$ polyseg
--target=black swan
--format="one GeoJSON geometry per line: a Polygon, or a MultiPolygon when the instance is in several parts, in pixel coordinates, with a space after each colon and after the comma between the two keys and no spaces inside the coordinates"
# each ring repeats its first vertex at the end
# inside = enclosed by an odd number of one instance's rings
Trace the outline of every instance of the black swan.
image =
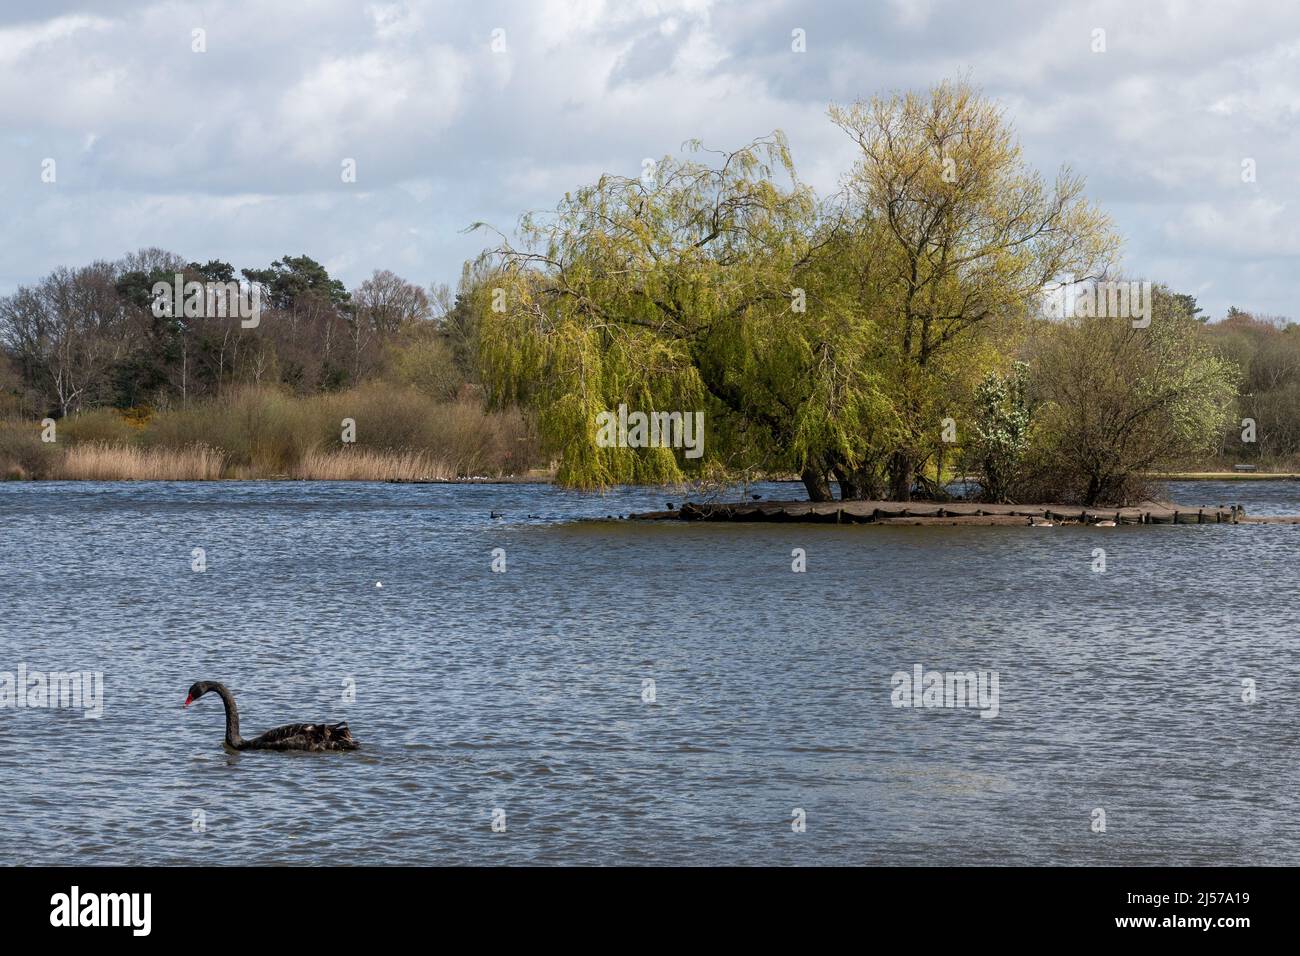
{"type": "Polygon", "coordinates": [[[272,729],[253,739],[243,739],[240,734],[238,713],[233,694],[220,682],[199,681],[193,684],[184,703],[185,708],[209,692],[215,692],[223,701],[226,718],[225,745],[236,750],[290,750],[313,751],[356,750],[360,746],[353,738],[346,723],[330,724],[291,724],[272,729]]]}

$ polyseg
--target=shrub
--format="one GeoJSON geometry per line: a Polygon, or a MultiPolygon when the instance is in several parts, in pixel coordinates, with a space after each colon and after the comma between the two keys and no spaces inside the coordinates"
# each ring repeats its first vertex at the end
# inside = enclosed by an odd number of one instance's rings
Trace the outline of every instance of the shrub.
{"type": "Polygon", "coordinates": [[[1010,502],[1022,478],[1021,466],[1030,440],[1031,410],[1028,395],[1028,365],[1017,362],[1011,374],[1005,376],[990,372],[975,389],[975,404],[974,441],[970,453],[980,480],[983,500],[996,503],[1010,502]]]}
{"type": "Polygon", "coordinates": [[[54,473],[61,455],[56,444],[41,442],[39,424],[24,422],[0,422],[0,479],[10,480],[47,478],[54,473]]]}
{"type": "Polygon", "coordinates": [[[76,413],[59,420],[57,424],[57,433],[60,442],[79,443],[85,442],[116,443],[131,442],[135,437],[138,429],[132,426],[120,412],[111,408],[101,408],[76,413]]]}
{"type": "Polygon", "coordinates": [[[450,347],[439,338],[431,335],[425,335],[403,346],[393,348],[391,356],[392,376],[397,383],[411,387],[430,398],[445,400],[454,398],[464,381],[450,347]]]}
{"type": "Polygon", "coordinates": [[[1236,374],[1232,366],[1199,338],[1195,321],[1169,313],[1157,297],[1149,328],[1134,328],[1128,320],[1109,318],[1085,318],[1053,326],[1039,343],[1033,378],[1041,405],[1031,470],[1038,500],[1119,505],[1151,494],[1147,472],[1166,470],[1215,450],[1235,406],[1236,374]]]}

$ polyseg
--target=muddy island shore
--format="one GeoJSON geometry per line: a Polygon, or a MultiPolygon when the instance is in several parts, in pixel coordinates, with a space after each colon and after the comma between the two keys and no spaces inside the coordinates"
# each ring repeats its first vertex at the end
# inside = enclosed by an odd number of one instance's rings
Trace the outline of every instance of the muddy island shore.
{"type": "Polygon", "coordinates": [[[965,502],[928,503],[924,502],[856,501],[813,502],[805,501],[756,501],[742,502],[685,503],[670,510],[630,514],[630,520],[658,520],[905,525],[1009,525],[1014,526],[1168,524],[1300,524],[1300,515],[1251,517],[1239,506],[1194,507],[1165,502],[1147,502],[1125,507],[1087,507],[1059,504],[1015,504],[1005,505],[965,502]]]}

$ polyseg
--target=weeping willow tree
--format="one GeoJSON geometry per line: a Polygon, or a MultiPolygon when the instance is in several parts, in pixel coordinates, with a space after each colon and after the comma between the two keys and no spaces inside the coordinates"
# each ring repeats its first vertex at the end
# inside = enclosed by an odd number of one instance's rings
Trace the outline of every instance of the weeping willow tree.
{"type": "Polygon", "coordinates": [[[876,384],[871,327],[843,303],[830,250],[844,239],[837,227],[827,226],[812,192],[797,179],[784,136],[777,132],[731,152],[708,151],[691,141],[681,157],[666,157],[638,178],[609,175],[565,197],[553,214],[524,216],[515,243],[506,238],[486,255],[493,278],[478,285],[482,318],[480,353],[484,376],[494,400],[535,405],[543,440],[560,458],[558,482],[589,489],[617,483],[678,481],[696,467],[700,477],[718,477],[754,469],[825,473],[824,462],[857,460],[875,421],[890,412],[876,384]],[[621,406],[640,411],[704,411],[707,436],[699,463],[687,461],[681,449],[609,447],[597,441],[597,416],[621,406]]]}
{"type": "Polygon", "coordinates": [[[998,326],[1021,321],[1032,311],[1045,285],[1067,275],[1078,281],[1104,275],[1118,243],[1106,218],[1083,198],[1083,181],[1064,167],[1051,184],[1028,166],[1000,109],[966,83],[943,83],[926,93],[908,93],[830,108],[830,119],[855,141],[862,152],[844,185],[842,215],[848,224],[849,275],[858,287],[857,298],[883,343],[880,365],[897,429],[896,443],[883,462],[870,462],[871,480],[887,482],[889,495],[896,500],[908,500],[925,465],[939,447],[943,410],[971,389],[997,359],[998,326]]]}
{"type": "Polygon", "coordinates": [[[731,152],[711,152],[692,141],[681,157],[666,157],[639,178],[609,175],[565,198],[552,213],[523,217],[514,242],[506,237],[480,261],[492,278],[478,286],[481,367],[493,400],[534,404],[545,444],[560,457],[559,482],[578,487],[680,480],[689,470],[710,478],[752,470],[797,472],[813,500],[828,500],[833,479],[845,498],[909,498],[941,444],[942,422],[963,409],[970,422],[974,389],[991,368],[1007,363],[1005,326],[1024,320],[1045,284],[1070,274],[1078,281],[1103,275],[1116,242],[1106,219],[1084,200],[1082,181],[1064,169],[1051,185],[1027,167],[999,109],[963,83],[945,83],[924,94],[908,94],[831,108],[830,118],[857,142],[862,151],[839,196],[823,204],[797,179],[784,137],[778,132],[731,152]],[[641,411],[703,411],[708,426],[703,459],[688,462],[681,449],[610,447],[598,440],[598,416],[622,406],[641,411]]]}

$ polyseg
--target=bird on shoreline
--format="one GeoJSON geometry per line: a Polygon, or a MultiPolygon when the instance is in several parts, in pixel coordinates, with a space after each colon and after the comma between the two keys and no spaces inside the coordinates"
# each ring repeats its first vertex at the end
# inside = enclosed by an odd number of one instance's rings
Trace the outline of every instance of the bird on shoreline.
{"type": "Polygon", "coordinates": [[[184,702],[185,708],[209,692],[214,692],[222,699],[226,718],[225,746],[235,750],[293,750],[314,752],[352,750],[358,749],[359,745],[353,738],[346,723],[328,724],[291,724],[272,729],[252,739],[244,739],[240,734],[239,717],[233,694],[220,682],[199,681],[192,685],[184,702]]]}

